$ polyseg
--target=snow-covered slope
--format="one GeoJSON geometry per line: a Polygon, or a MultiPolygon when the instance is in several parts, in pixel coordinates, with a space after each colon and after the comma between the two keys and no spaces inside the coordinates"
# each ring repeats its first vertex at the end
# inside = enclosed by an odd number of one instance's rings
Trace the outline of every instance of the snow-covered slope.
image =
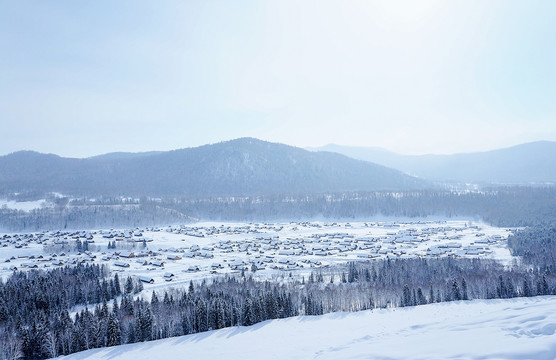
{"type": "Polygon", "coordinates": [[[161,359],[332,359],[556,359],[556,296],[504,300],[481,300],[435,304],[416,307],[368,311],[356,313],[338,313],[312,317],[299,317],[264,322],[250,327],[238,327],[145,343],[133,344],[76,353],[63,359],[149,360],[161,359]]]}

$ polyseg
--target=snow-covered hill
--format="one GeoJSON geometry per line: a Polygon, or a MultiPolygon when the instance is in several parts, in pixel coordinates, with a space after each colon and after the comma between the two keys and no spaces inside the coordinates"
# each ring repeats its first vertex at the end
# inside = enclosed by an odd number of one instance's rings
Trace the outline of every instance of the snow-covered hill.
{"type": "Polygon", "coordinates": [[[541,297],[504,300],[480,300],[434,304],[415,307],[367,311],[356,313],[338,313],[311,317],[307,316],[268,321],[248,327],[237,327],[151,342],[90,350],[68,356],[62,359],[144,360],[164,359],[325,359],[556,359],[556,296],[541,297]]]}

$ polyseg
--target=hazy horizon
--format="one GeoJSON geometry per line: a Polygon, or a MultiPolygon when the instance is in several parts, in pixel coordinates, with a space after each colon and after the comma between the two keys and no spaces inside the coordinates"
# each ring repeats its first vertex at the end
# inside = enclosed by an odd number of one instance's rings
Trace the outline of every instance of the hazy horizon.
{"type": "Polygon", "coordinates": [[[555,31],[556,3],[548,1],[471,1],[378,1],[374,2],[292,1],[203,2],[101,1],[92,3],[16,1],[0,3],[0,134],[0,154],[29,150],[80,158],[115,152],[165,151],[248,137],[300,147],[319,147],[332,143],[348,146],[380,147],[401,154],[446,154],[485,151],[536,141],[556,141],[556,48],[552,45],[555,31]]]}
{"type": "MultiPolygon", "coordinates": [[[[381,147],[369,146],[361,146],[330,143],[319,146],[309,146],[305,147],[268,140],[259,139],[257,140],[266,141],[273,143],[277,143],[292,146],[311,151],[329,151],[320,149],[329,146],[337,146],[351,148],[367,148],[381,150],[401,155],[415,156],[426,155],[449,155],[486,152],[491,151],[504,149],[533,143],[548,142],[554,143],[555,141],[545,140],[541,140],[523,143],[483,150],[475,151],[466,151],[454,153],[433,153],[411,154],[401,153],[381,147]]],[[[43,152],[31,149],[24,149],[18,150],[4,154],[0,154],[0,156],[3,156],[22,151],[33,151],[46,154],[52,154],[67,158],[88,158],[110,154],[127,153],[133,154],[148,153],[154,152],[154,153],[192,148],[201,146],[210,145],[237,140],[244,138],[253,138],[251,137],[244,137],[240,138],[228,139],[210,143],[191,146],[185,146],[173,149],[149,149],[134,151],[118,151],[120,150],[93,154],[85,156],[69,156],[52,152],[43,152]]]]}

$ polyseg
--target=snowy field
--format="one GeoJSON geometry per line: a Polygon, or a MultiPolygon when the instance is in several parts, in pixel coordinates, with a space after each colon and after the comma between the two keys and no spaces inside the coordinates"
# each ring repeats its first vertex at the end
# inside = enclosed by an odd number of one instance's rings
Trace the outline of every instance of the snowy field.
{"type": "Polygon", "coordinates": [[[273,278],[306,276],[315,269],[355,261],[368,261],[374,259],[419,257],[428,258],[447,256],[467,258],[472,257],[492,258],[507,263],[512,259],[506,241],[511,230],[467,221],[429,221],[399,222],[384,222],[330,223],[321,222],[248,224],[244,223],[202,223],[160,228],[44,232],[29,234],[0,234],[0,275],[5,279],[14,269],[49,268],[80,263],[96,263],[109,265],[111,271],[118,271],[124,276],[140,276],[153,280],[145,285],[147,290],[188,284],[189,280],[196,280],[245,271],[259,278],[273,278]],[[75,251],[75,242],[87,243],[89,250],[75,251]]]}
{"type": "Polygon", "coordinates": [[[52,205],[43,199],[34,201],[27,201],[17,202],[13,200],[0,199],[0,208],[5,208],[13,210],[18,210],[28,212],[32,210],[39,209],[50,206],[52,205]]]}
{"type": "Polygon", "coordinates": [[[237,327],[144,343],[123,345],[110,348],[90,350],[60,358],[65,360],[84,359],[115,360],[194,359],[388,359],[556,359],[556,296],[518,298],[506,300],[479,300],[433,304],[414,307],[367,311],[355,313],[338,313],[310,317],[306,316],[268,321],[248,327],[237,327]]]}

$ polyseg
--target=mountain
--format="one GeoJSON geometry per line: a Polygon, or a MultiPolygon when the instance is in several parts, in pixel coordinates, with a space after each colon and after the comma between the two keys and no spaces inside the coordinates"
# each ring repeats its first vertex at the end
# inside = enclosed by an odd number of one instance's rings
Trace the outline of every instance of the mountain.
{"type": "Polygon", "coordinates": [[[352,147],[330,144],[313,150],[336,152],[353,158],[372,162],[399,170],[412,175],[425,179],[441,181],[469,182],[487,184],[509,184],[556,183],[556,142],[542,141],[523,144],[507,148],[483,152],[454,154],[450,155],[403,155],[377,148],[369,147],[352,147]]]}
{"type": "Polygon", "coordinates": [[[248,138],[243,138],[221,143],[171,151],[134,154],[118,153],[83,159],[63,158],[56,155],[25,151],[14,153],[0,157],[0,192],[57,192],[66,194],[96,196],[103,195],[153,196],[226,196],[317,193],[351,191],[399,190],[420,189],[430,186],[427,182],[405,175],[398,171],[364,161],[352,159],[340,154],[327,152],[311,152],[300,148],[248,138]]]}
{"type": "Polygon", "coordinates": [[[91,157],[88,159],[103,160],[119,160],[139,157],[143,157],[161,153],[161,151],[152,151],[150,152],[131,153],[127,152],[116,152],[99,155],[91,157]]]}

